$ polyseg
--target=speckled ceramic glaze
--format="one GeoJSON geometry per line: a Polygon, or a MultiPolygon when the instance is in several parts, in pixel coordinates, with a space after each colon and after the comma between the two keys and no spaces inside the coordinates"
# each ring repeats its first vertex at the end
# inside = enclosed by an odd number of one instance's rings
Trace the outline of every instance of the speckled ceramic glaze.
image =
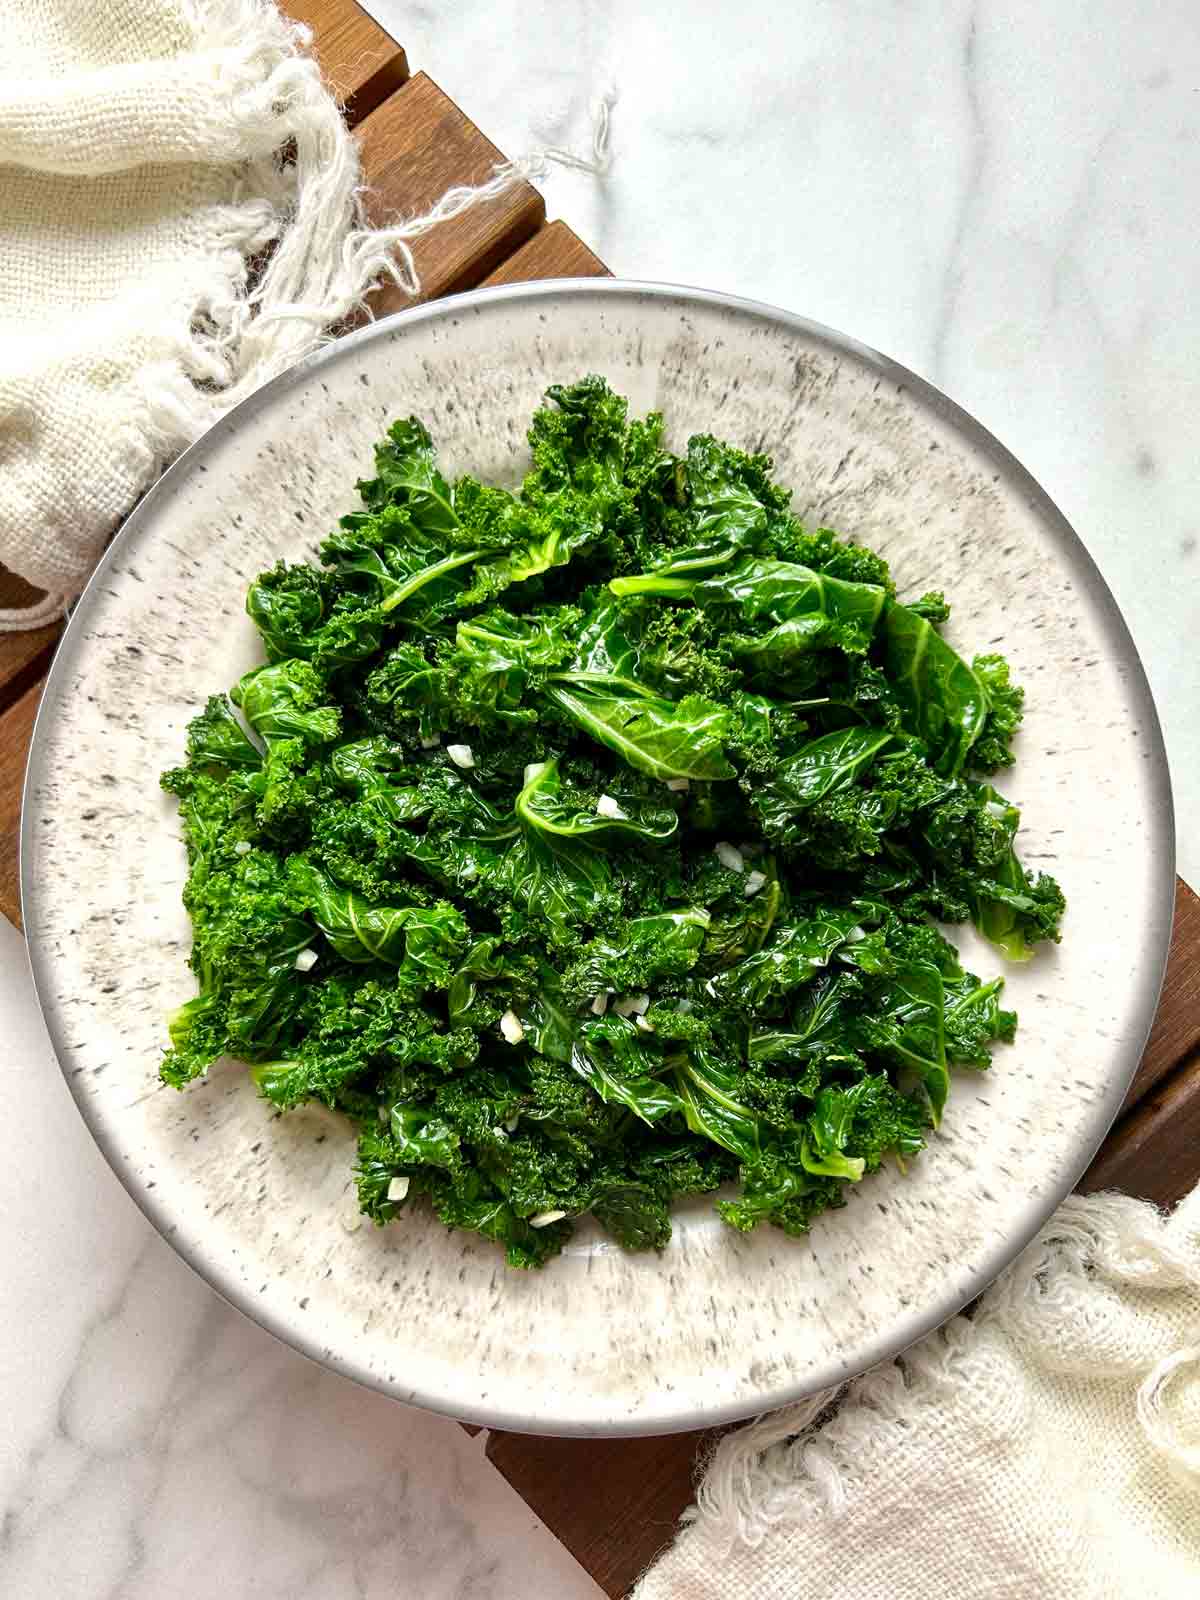
{"type": "MultiPolygon", "coordinates": [[[[725,1420],[784,1403],[896,1352],[977,1294],[1023,1244],[1077,1178],[1113,1117],[1138,1059],[1156,1002],[1172,916],[1173,840],[1168,783],[1157,721],[1131,640],[1085,550],[1038,486],[979,426],[910,374],[845,338],[782,313],[711,294],[613,282],[559,282],[486,291],[410,312],[343,340],[256,394],[179,461],[126,524],[78,607],[52,670],[38,722],[26,793],[22,861],[25,918],[38,989],[64,1072],[96,1139],[137,1202],[186,1259],[224,1295],[296,1348],[400,1399],[502,1427],[566,1433],[659,1432],[725,1420]],[[186,869],[172,802],[156,786],[159,770],[178,761],[189,716],[261,657],[242,603],[248,581],[277,558],[305,558],[344,509],[386,423],[410,411],[428,420],[447,468],[515,484],[526,464],[525,427],[547,384],[601,372],[639,409],[661,408],[675,448],[700,429],[772,455],[802,517],[849,533],[887,556],[903,595],[944,587],[955,604],[948,637],[966,651],[1003,649],[1029,694],[1018,764],[1003,786],[1023,808],[1023,858],[1060,876],[1070,903],[1063,945],[1007,975],[1021,1030],[987,1075],[958,1074],[942,1128],[905,1180],[890,1172],[866,1181],[801,1242],[765,1228],[745,1238],[723,1227],[705,1199],[682,1209],[665,1254],[629,1256],[584,1226],[565,1255],[538,1274],[507,1271],[496,1248],[416,1210],[388,1229],[346,1228],[354,1213],[349,1128],[320,1111],[270,1117],[242,1069],[224,1064],[182,1095],[157,1084],[165,1015],[192,991],[180,890],[186,869]]],[[[998,957],[959,936],[973,969],[995,971],[998,957]]]]}

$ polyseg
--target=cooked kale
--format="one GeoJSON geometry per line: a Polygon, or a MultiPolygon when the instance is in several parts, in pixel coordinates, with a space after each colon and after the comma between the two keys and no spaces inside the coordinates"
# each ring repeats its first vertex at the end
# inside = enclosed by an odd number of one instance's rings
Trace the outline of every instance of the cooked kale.
{"type": "Polygon", "coordinates": [[[941,593],[903,604],[879,556],[796,519],[767,459],[698,435],[680,458],[665,450],[660,416],[629,421],[625,402],[594,376],[552,391],[530,427],[533,466],[518,492],[442,476],[428,431],[415,418],[396,423],[376,452],[376,474],[321,549],[323,570],[280,563],[251,585],[247,603],[268,657],[230,692],[211,699],[189,727],[186,763],[162,778],[181,803],[198,994],[173,1016],[162,1078],[180,1088],[227,1055],[247,1063],[262,1095],[281,1111],[314,1099],[346,1114],[359,1129],[358,1190],[363,1212],[385,1224],[423,1196],[443,1221],[499,1241],[513,1266],[538,1266],[561,1248],[585,1212],[629,1249],[664,1246],[674,1197],[731,1186],[717,1210],[736,1229],[767,1221],[796,1234],[889,1158],[904,1167],[943,1115],[954,1066],[982,1070],[1017,1022],[998,1002],[1003,979],[977,980],[935,924],[971,921],[1010,960],[1057,936],[1065,902],[1055,881],[1025,871],[1013,846],[1020,816],[986,779],[1008,765],[1023,700],[1000,656],[960,657],[940,632],[950,612],[941,593]]]}

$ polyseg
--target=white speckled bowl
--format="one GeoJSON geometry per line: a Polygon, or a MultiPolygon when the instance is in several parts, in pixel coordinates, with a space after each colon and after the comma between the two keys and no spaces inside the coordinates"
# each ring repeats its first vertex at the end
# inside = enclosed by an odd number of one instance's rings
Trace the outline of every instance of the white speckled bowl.
{"type": "MultiPolygon", "coordinates": [[[[896,1352],[974,1297],[1018,1250],[1077,1179],[1117,1110],[1149,1030],[1167,949],[1173,895],[1173,828],[1164,752],[1147,686],[1129,635],[1084,548],[1042,491],[985,431],[921,381],[856,343],[798,318],[714,294],[611,281],[554,282],[485,291],[415,310],[348,337],[264,388],[184,455],[126,523],[78,607],[48,679],[29,766],[22,847],[24,913],[38,990],[60,1060],[84,1117],[117,1173],[154,1224],[222,1294],[298,1349],[397,1398],[500,1427],[562,1433],[663,1432],[727,1420],[784,1403],[896,1352]],[[943,1127],[906,1179],[881,1173],[799,1242],[766,1228],[744,1238],[720,1225],[706,1200],[683,1209],[665,1255],[628,1256],[583,1228],[565,1257],[535,1275],[506,1270],[496,1248],[418,1211],[388,1229],[349,1232],[351,1137],[336,1119],[313,1111],[272,1120],[241,1069],[229,1066],[180,1095],[156,1082],[166,1014],[190,992],[181,841],[157,772],[178,760],[187,719],[259,656],[242,604],[248,580],[278,557],[304,557],[344,509],[387,421],[413,411],[428,420],[448,468],[515,482],[524,467],[526,422],[548,384],[599,370],[640,409],[662,408],[673,444],[702,429],[772,453],[804,519],[834,526],[885,553],[905,594],[944,586],[955,604],[950,638],[968,650],[1003,648],[1029,695],[1017,766],[1003,786],[1024,809],[1023,857],[1058,874],[1071,901],[1063,945],[1007,976],[1022,1027],[986,1076],[958,1075],[943,1127]]],[[[995,970],[992,952],[968,948],[975,970],[995,970]]]]}

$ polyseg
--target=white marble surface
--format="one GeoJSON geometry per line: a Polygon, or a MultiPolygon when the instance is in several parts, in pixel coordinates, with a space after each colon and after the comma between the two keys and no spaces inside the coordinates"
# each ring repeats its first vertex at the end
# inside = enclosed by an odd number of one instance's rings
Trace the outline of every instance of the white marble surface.
{"type": "MultiPolygon", "coordinates": [[[[638,0],[468,0],[441,5],[369,0],[410,54],[511,154],[541,143],[584,143],[591,99],[615,84],[614,169],[605,183],[557,172],[545,183],[549,214],[566,217],[618,273],[710,285],[776,302],[855,334],[936,381],[998,434],[1059,500],[1109,579],[1141,650],[1163,715],[1177,793],[1181,871],[1200,882],[1200,598],[1200,503],[1194,421],[1200,401],[1200,229],[1200,16],[1191,0],[1014,0],[971,6],[960,0],[751,0],[646,6],[638,0]]],[[[0,1320],[0,1593],[15,1600],[185,1600],[198,1595],[569,1600],[597,1592],[454,1424],[413,1413],[309,1366],[225,1306],[154,1235],[94,1150],[58,1074],[36,1010],[18,937],[0,923],[0,1012],[7,1158],[0,1169],[4,1287],[0,1320]]]]}
{"type": "Polygon", "coordinates": [[[200,1596],[281,1600],[534,1600],[588,1600],[600,1593],[483,1456],[484,1435],[471,1439],[456,1424],[399,1406],[297,1356],[224,1303],[181,1261],[142,1217],[94,1147],[58,1071],[33,998],[20,936],[0,918],[0,1008],[7,1157],[0,1167],[4,1291],[0,1301],[0,1590],[6,1600],[192,1600],[200,1596]]]}

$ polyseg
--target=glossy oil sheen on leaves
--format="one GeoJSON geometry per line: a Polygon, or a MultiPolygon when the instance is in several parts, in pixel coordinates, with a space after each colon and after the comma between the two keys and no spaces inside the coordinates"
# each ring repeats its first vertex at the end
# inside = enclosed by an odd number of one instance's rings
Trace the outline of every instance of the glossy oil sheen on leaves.
{"type": "Polygon", "coordinates": [[[444,476],[429,431],[414,417],[393,424],[353,509],[320,544],[321,568],[279,562],[252,583],[246,600],[267,660],[201,708],[187,731],[185,763],[161,779],[178,801],[188,856],[194,994],[169,1019],[162,1078],[180,1088],[230,1055],[247,1064],[264,1099],[279,1113],[315,1100],[353,1122],[359,1206],[379,1226],[421,1209],[494,1243],[515,1268],[544,1265],[587,1213],[625,1249],[666,1248],[676,1199],[726,1189],[714,1206],[727,1225],[799,1233],[887,1161],[909,1162],[948,1109],[952,1068],[984,1071],[1017,1022],[1001,1005],[1003,978],[969,974],[936,924],[971,921],[1012,960],[1057,937],[1064,899],[1053,878],[1028,873],[1017,855],[1018,812],[986,779],[1009,763],[1023,700],[1000,656],[964,661],[939,635],[950,609],[939,593],[903,607],[885,562],[864,547],[800,524],[765,455],[698,433],[679,457],[665,448],[662,417],[629,418],[626,403],[595,376],[553,389],[529,426],[530,470],[515,489],[444,476]]]}

